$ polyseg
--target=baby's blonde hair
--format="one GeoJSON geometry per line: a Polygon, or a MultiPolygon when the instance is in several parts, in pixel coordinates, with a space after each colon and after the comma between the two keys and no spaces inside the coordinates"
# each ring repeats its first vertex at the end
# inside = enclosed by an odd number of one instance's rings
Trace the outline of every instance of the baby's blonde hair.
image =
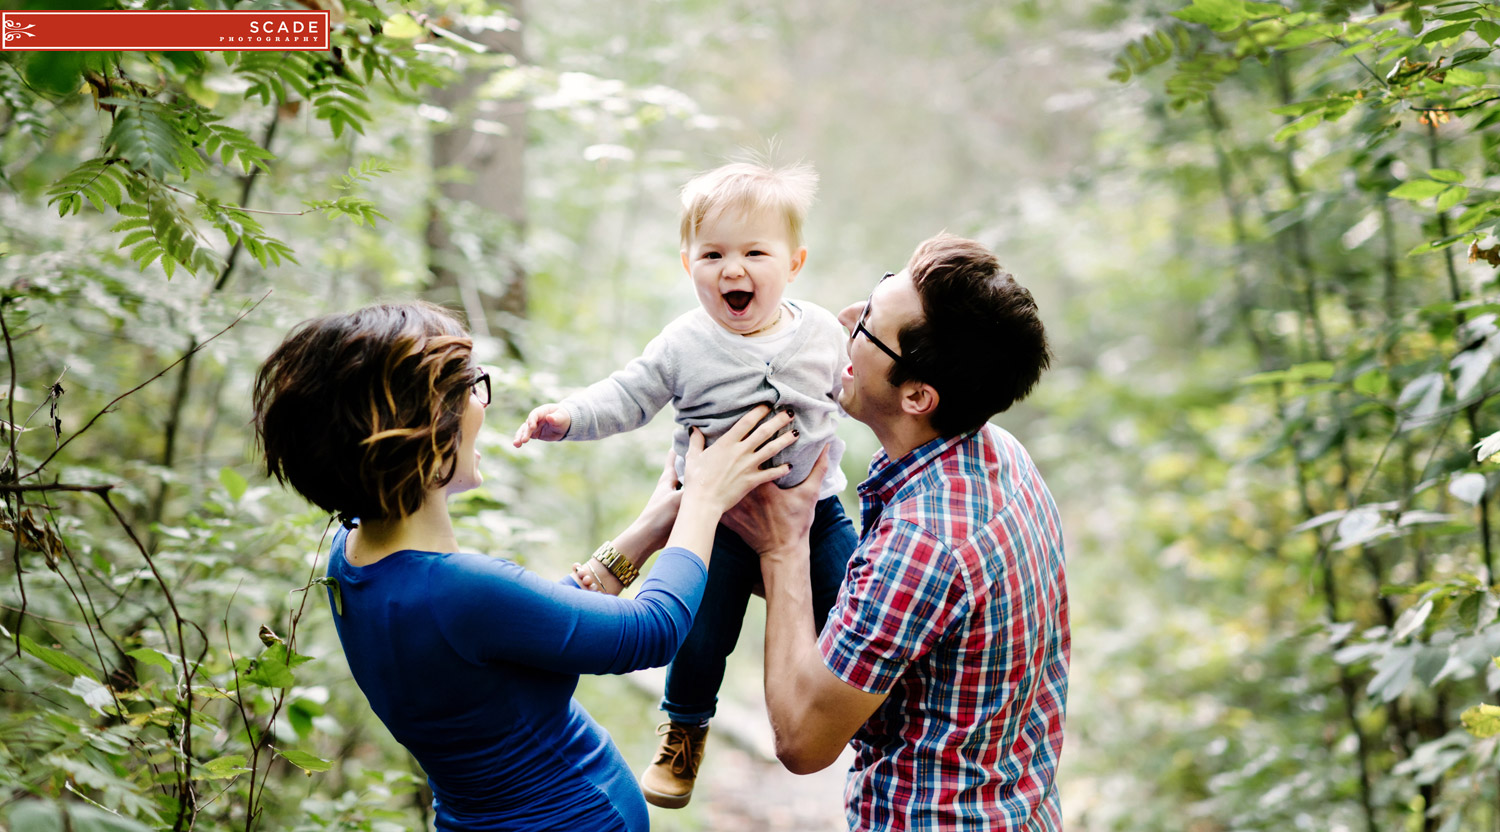
{"type": "Polygon", "coordinates": [[[817,189],[818,175],[810,164],[800,163],[780,168],[754,162],[735,162],[696,176],[683,186],[681,194],[683,209],[680,232],[683,247],[687,248],[710,213],[734,208],[749,213],[770,210],[781,213],[787,220],[789,245],[794,251],[802,246],[802,226],[817,189]]]}

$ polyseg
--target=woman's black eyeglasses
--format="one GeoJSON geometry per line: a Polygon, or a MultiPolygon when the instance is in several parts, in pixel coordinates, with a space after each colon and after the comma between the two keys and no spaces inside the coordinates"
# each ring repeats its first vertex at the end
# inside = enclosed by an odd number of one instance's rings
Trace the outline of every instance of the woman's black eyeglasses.
{"type": "Polygon", "coordinates": [[[483,407],[487,407],[491,402],[490,376],[487,372],[481,371],[477,378],[472,382],[472,386],[474,394],[480,401],[483,407]]]}
{"type": "MultiPolygon", "coordinates": [[[[872,334],[865,325],[870,313],[870,297],[873,297],[873,289],[871,294],[867,299],[861,314],[850,336],[851,340],[858,334],[862,334],[874,345],[898,364],[902,364],[902,356],[897,353],[872,334]]],[[[886,272],[881,279],[881,284],[896,273],[886,272]]]]}

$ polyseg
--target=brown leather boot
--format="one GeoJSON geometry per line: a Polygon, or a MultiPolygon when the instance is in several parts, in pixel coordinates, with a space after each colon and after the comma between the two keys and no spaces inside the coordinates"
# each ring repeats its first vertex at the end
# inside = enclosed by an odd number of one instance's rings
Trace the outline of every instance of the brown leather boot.
{"type": "Polygon", "coordinates": [[[706,724],[699,726],[672,721],[659,725],[657,732],[663,739],[655,761],[643,772],[640,783],[645,800],[654,805],[665,808],[681,808],[689,802],[703,754],[708,728],[706,724]]]}

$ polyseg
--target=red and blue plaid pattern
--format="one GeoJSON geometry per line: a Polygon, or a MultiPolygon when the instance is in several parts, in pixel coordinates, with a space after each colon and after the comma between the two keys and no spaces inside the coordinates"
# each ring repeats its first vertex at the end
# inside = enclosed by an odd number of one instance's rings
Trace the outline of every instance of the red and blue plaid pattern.
{"type": "Polygon", "coordinates": [[[869,692],[889,691],[889,697],[852,739],[857,755],[846,787],[847,815],[852,830],[1060,830],[1060,803],[1054,784],[1063,737],[1070,641],[1062,532],[1055,503],[1024,447],[1006,431],[989,425],[972,434],[929,442],[894,463],[882,451],[872,460],[870,477],[860,487],[864,531],[819,644],[825,663],[842,681],[869,692]]]}

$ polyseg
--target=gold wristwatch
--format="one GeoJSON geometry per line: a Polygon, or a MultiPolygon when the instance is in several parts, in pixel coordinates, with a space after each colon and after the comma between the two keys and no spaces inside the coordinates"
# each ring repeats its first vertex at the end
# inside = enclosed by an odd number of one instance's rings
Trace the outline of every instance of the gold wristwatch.
{"type": "Polygon", "coordinates": [[[613,547],[612,541],[606,541],[593,553],[592,558],[603,565],[620,581],[622,585],[628,587],[636,578],[639,574],[639,569],[626,558],[623,554],[613,547]]]}

